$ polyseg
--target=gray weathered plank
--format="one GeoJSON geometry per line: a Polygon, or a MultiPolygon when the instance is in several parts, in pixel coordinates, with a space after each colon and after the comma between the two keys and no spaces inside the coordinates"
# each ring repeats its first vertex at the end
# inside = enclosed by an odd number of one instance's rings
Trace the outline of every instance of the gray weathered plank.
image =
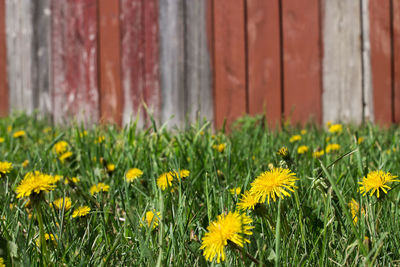
{"type": "Polygon", "coordinates": [[[185,42],[186,49],[185,68],[185,76],[186,102],[185,112],[187,115],[189,120],[193,122],[198,119],[206,118],[209,120],[213,120],[213,102],[211,72],[211,63],[207,40],[207,1],[185,1],[185,42]]]}
{"type": "Polygon", "coordinates": [[[184,62],[185,56],[184,33],[184,9],[183,0],[160,0],[159,5],[160,15],[159,19],[160,25],[160,65],[161,87],[162,104],[161,105],[161,118],[162,122],[168,121],[170,127],[174,125],[182,126],[185,118],[184,109],[185,98],[184,84],[185,74],[185,66],[184,62]]]}
{"type": "Polygon", "coordinates": [[[50,0],[35,0],[34,3],[32,12],[33,38],[32,66],[34,95],[33,102],[34,100],[34,107],[40,111],[42,115],[52,114],[52,101],[50,83],[51,41],[51,17],[50,0]]]}
{"type": "Polygon", "coordinates": [[[33,1],[27,0],[6,0],[6,24],[7,46],[8,81],[9,83],[9,103],[11,112],[20,111],[24,111],[31,115],[34,109],[34,104],[33,100],[34,92],[33,75],[32,71],[33,65],[32,59],[33,45],[33,34],[32,19],[33,1]]]}
{"type": "Polygon", "coordinates": [[[362,85],[361,33],[360,18],[361,11],[359,1],[338,0],[324,0],[322,17],[323,21],[323,49],[324,53],[323,60],[323,121],[325,122],[329,120],[359,123],[363,120],[362,85]]]}

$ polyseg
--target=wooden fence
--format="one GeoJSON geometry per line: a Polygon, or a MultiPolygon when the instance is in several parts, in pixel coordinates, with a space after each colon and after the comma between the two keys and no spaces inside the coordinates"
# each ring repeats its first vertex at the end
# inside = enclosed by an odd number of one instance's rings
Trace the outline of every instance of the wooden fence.
{"type": "Polygon", "coordinates": [[[145,110],[150,110],[157,121],[180,125],[185,121],[205,117],[214,121],[218,128],[226,118],[229,122],[244,114],[265,113],[271,125],[289,119],[293,122],[304,122],[312,117],[317,123],[329,120],[359,123],[365,119],[387,124],[400,122],[400,1],[394,0],[34,0],[0,0],[0,116],[21,110],[31,113],[36,110],[48,115],[58,124],[74,117],[87,122],[108,122],[125,123],[139,116],[141,123],[145,123],[149,115],[145,110]]]}

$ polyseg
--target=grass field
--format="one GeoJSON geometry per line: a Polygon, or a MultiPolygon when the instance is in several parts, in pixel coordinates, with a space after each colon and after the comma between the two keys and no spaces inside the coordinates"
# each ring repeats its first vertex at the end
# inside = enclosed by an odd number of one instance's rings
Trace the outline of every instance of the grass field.
{"type": "Polygon", "coordinates": [[[246,117],[237,121],[230,134],[212,131],[209,123],[204,122],[189,126],[184,130],[169,130],[154,123],[144,130],[137,129],[135,123],[120,130],[112,126],[52,128],[44,121],[22,115],[0,120],[0,266],[25,266],[45,265],[66,266],[199,266],[214,265],[231,266],[328,266],[342,265],[351,266],[366,265],[393,266],[400,265],[400,193],[396,176],[400,173],[400,129],[395,126],[384,130],[370,124],[359,127],[335,125],[320,127],[309,125],[303,128],[285,126],[279,131],[270,131],[262,117],[246,117]]]}

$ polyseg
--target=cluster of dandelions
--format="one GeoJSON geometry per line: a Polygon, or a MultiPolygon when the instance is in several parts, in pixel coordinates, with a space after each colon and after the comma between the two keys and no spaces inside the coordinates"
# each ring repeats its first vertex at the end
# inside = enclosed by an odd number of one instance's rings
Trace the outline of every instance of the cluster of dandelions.
{"type": "MultiPolygon", "coordinates": [[[[208,261],[213,261],[215,257],[218,263],[225,260],[225,247],[231,242],[242,248],[245,243],[250,243],[250,240],[246,239],[243,235],[252,235],[253,226],[249,225],[254,221],[247,214],[238,211],[226,213],[218,216],[216,221],[211,222],[207,229],[209,231],[203,236],[201,249],[204,250],[203,254],[208,261]]],[[[259,203],[264,203],[265,201],[269,204],[270,200],[275,201],[279,198],[284,198],[290,196],[290,192],[294,192],[297,187],[295,183],[298,179],[295,174],[288,169],[280,168],[274,168],[261,174],[251,183],[251,188],[243,194],[237,206],[239,210],[253,209],[259,203]]]]}

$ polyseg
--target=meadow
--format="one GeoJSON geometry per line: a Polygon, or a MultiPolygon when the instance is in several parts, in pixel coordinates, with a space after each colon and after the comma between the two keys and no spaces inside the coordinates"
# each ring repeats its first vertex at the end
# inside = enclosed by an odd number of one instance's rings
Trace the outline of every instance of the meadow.
{"type": "Polygon", "coordinates": [[[322,126],[309,124],[302,127],[285,124],[278,130],[270,130],[263,116],[244,117],[235,122],[230,132],[212,130],[210,122],[204,121],[186,125],[185,129],[170,129],[153,121],[142,130],[133,123],[122,128],[110,125],[87,127],[79,124],[52,127],[46,121],[32,116],[21,115],[0,119],[0,266],[281,266],[400,266],[400,196],[398,176],[400,172],[399,147],[400,129],[395,126],[383,128],[370,124],[355,126],[330,123],[322,126]]]}

